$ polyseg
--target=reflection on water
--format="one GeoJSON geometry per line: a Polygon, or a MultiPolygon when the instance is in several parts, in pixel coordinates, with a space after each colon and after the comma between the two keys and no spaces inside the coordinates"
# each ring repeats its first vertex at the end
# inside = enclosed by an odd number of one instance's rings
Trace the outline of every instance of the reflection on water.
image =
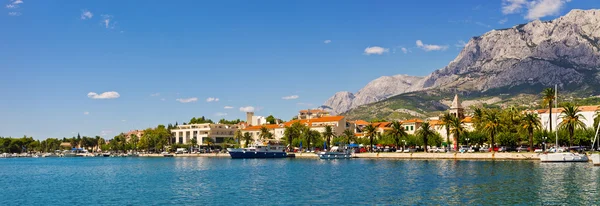
{"type": "Polygon", "coordinates": [[[465,161],[443,160],[383,160],[361,159],[338,160],[288,159],[270,159],[186,158],[34,158],[28,159],[0,159],[0,185],[4,185],[0,194],[0,205],[60,205],[85,203],[107,205],[162,205],[185,204],[189,205],[232,204],[271,205],[346,205],[350,204],[363,205],[381,204],[386,205],[447,205],[510,205],[514,204],[529,205],[549,204],[554,205],[592,205],[600,203],[600,168],[587,164],[543,164],[531,161],[465,161]]]}

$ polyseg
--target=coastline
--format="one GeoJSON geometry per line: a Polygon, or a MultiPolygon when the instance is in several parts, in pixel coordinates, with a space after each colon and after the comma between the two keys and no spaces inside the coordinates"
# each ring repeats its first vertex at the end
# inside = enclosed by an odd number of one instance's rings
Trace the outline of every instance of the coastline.
{"type": "MultiPolygon", "coordinates": [[[[430,160],[442,159],[465,160],[506,160],[529,161],[540,161],[539,153],[359,153],[354,155],[355,158],[376,159],[401,159],[430,160]]],[[[223,153],[216,154],[173,154],[173,157],[194,157],[217,158],[230,158],[229,154],[223,153]]],[[[312,159],[318,159],[317,155],[313,153],[288,153],[291,154],[295,154],[295,158],[312,159]]],[[[140,157],[163,157],[163,154],[140,154],[140,157]]]]}

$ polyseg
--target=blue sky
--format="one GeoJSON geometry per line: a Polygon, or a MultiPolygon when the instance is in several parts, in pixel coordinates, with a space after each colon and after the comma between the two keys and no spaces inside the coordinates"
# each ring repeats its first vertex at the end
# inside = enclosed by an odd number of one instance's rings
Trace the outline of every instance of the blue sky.
{"type": "Polygon", "coordinates": [[[301,109],[317,107],[337,91],[356,91],[377,77],[396,74],[425,75],[446,65],[460,52],[462,43],[489,30],[508,27],[535,19],[550,20],[575,8],[584,9],[598,8],[597,0],[470,0],[450,1],[428,0],[410,1],[356,1],[350,0],[328,1],[193,1],[189,0],[171,1],[73,1],[3,0],[4,4],[0,13],[0,24],[3,28],[0,38],[0,136],[32,136],[37,139],[82,135],[111,138],[120,132],[176,122],[182,123],[195,116],[232,119],[245,117],[241,110],[253,107],[258,115],[274,115],[287,121],[301,109]]]}

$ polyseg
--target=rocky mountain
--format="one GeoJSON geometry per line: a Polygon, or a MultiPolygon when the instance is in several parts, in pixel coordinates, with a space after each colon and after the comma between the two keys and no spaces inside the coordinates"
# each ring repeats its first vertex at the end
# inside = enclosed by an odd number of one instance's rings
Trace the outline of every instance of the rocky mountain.
{"type": "Polygon", "coordinates": [[[341,113],[358,106],[380,101],[396,95],[417,90],[419,89],[413,86],[424,78],[422,77],[404,75],[396,75],[394,76],[383,76],[372,81],[354,95],[353,93],[345,91],[337,93],[326,101],[324,105],[332,109],[333,113],[341,113]]]}
{"type": "Polygon", "coordinates": [[[578,92],[582,95],[597,95],[600,91],[600,44],[600,10],[572,10],[567,14],[554,20],[545,22],[537,20],[510,28],[498,30],[493,30],[470,40],[456,58],[445,67],[435,71],[424,78],[401,75],[393,77],[403,77],[396,79],[383,77],[375,80],[357,93],[354,98],[340,98],[337,94],[324,104],[338,113],[343,112],[363,105],[384,100],[393,96],[410,92],[432,90],[471,94],[478,93],[483,96],[487,93],[501,94],[515,92],[521,92],[528,89],[545,87],[559,84],[562,91],[578,92]]]}

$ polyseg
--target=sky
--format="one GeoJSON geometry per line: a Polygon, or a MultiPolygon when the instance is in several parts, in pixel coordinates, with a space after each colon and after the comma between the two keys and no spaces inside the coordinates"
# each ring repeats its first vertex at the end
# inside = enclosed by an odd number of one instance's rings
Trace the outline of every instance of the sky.
{"type": "Polygon", "coordinates": [[[0,0],[4,2],[0,16],[0,136],[32,136],[36,139],[82,135],[111,138],[121,132],[152,127],[161,124],[188,122],[192,117],[205,116],[214,120],[245,118],[245,110],[264,116],[273,115],[284,120],[290,120],[299,110],[318,107],[337,91],[356,92],[370,81],[381,76],[401,74],[424,76],[452,61],[469,39],[494,29],[505,28],[535,20],[551,20],[573,9],[591,9],[600,7],[598,0],[468,0],[446,1],[432,0],[370,1],[343,0],[263,1],[228,0],[218,1],[181,0],[177,1],[84,1],[0,0]]]}

